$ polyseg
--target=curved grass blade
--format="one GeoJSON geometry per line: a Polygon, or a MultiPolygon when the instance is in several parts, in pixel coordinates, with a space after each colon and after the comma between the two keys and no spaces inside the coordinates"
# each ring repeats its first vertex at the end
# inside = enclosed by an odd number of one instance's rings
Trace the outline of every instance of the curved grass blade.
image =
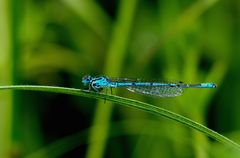
{"type": "Polygon", "coordinates": [[[187,126],[193,129],[195,129],[220,142],[226,145],[228,145],[237,149],[240,150],[240,145],[224,136],[192,120],[180,115],[162,108],[154,106],[150,104],[145,103],[135,100],[107,94],[98,93],[90,91],[82,90],[83,89],[67,88],[63,87],[47,86],[24,85],[23,85],[15,85],[11,86],[0,86],[0,90],[8,89],[19,90],[25,90],[36,91],[49,92],[67,94],[86,97],[90,98],[101,99],[105,99],[109,101],[111,101],[118,104],[136,108],[142,110],[146,112],[149,112],[159,116],[163,116],[167,118],[171,119],[187,126]]]}

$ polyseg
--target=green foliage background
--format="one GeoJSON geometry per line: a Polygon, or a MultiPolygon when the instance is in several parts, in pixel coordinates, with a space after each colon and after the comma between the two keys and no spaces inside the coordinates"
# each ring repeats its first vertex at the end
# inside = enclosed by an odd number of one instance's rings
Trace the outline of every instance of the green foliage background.
{"type": "MultiPolygon", "coordinates": [[[[123,89],[115,90],[114,94],[150,103],[175,112],[190,118],[238,142],[240,141],[240,116],[239,87],[240,33],[240,0],[185,0],[181,1],[173,0],[155,0],[151,1],[137,0],[121,0],[117,1],[97,0],[70,0],[50,1],[28,0],[23,1],[11,0],[0,0],[0,85],[22,84],[54,85],[78,88],[82,88],[81,79],[86,74],[116,77],[142,78],[153,80],[158,79],[191,83],[210,81],[218,84],[218,88],[213,90],[191,89],[185,91],[183,96],[176,98],[153,98],[130,93],[123,89]]],[[[171,121],[134,109],[116,106],[108,102],[98,101],[59,94],[48,94],[37,92],[7,92],[0,92],[0,157],[86,157],[90,158],[111,157],[184,157],[221,157],[232,158],[239,157],[240,153],[208,138],[202,134],[171,121]]]]}

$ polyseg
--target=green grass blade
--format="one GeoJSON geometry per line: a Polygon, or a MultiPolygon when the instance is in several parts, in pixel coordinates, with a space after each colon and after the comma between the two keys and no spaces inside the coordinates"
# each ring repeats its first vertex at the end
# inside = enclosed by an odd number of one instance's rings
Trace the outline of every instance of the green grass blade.
{"type": "Polygon", "coordinates": [[[79,16],[94,32],[106,42],[108,38],[108,31],[110,28],[111,21],[109,17],[108,16],[95,1],[81,0],[82,1],[76,0],[62,0],[66,5],[67,6],[79,15],[79,16]]]}
{"type": "MultiPolygon", "coordinates": [[[[10,24],[11,26],[10,19],[11,15],[10,14],[10,5],[11,5],[10,1],[6,0],[2,0],[0,3],[0,57],[0,73],[1,71],[0,79],[0,83],[3,84],[13,84],[12,82],[13,78],[12,71],[12,59],[13,57],[11,51],[11,31],[10,24]]],[[[0,157],[9,157],[12,149],[11,147],[12,143],[11,135],[12,131],[12,110],[13,104],[12,99],[12,92],[6,92],[8,93],[4,93],[0,94],[0,148],[0,157]]]]}
{"type": "MultiPolygon", "coordinates": [[[[134,0],[130,1],[126,0],[121,0],[123,1],[119,1],[119,6],[116,20],[114,23],[108,50],[106,56],[103,74],[110,76],[121,76],[122,67],[124,62],[124,59],[127,53],[127,49],[130,37],[131,31],[132,26],[136,8],[137,8],[138,0],[134,0]]],[[[89,142],[92,142],[88,147],[86,155],[86,158],[99,158],[103,157],[105,149],[107,143],[106,139],[108,135],[109,127],[109,123],[111,118],[113,107],[110,101],[105,104],[102,102],[98,102],[96,107],[96,111],[94,115],[93,123],[97,128],[96,128],[90,132],[89,142]],[[93,142],[97,137],[102,137],[102,140],[93,142]]]]}
{"type": "Polygon", "coordinates": [[[226,145],[228,145],[237,149],[240,150],[240,145],[220,134],[196,122],[185,117],[175,113],[159,107],[154,106],[150,104],[144,103],[139,101],[111,95],[93,92],[80,89],[70,88],[61,87],[45,86],[23,85],[16,85],[14,86],[0,86],[0,90],[8,89],[19,90],[25,90],[38,91],[49,92],[67,94],[85,97],[97,99],[106,99],[107,101],[111,101],[118,104],[136,108],[142,110],[146,112],[149,112],[159,116],[163,116],[170,119],[185,125],[193,129],[195,129],[220,142],[226,145]]]}

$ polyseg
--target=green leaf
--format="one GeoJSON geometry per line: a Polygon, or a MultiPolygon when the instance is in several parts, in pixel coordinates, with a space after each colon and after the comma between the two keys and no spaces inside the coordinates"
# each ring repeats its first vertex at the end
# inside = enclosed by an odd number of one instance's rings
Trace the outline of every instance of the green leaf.
{"type": "Polygon", "coordinates": [[[216,132],[196,122],[185,117],[175,113],[159,107],[154,106],[150,104],[145,103],[135,100],[112,95],[93,92],[80,89],[70,88],[61,87],[47,86],[24,85],[14,85],[12,86],[0,86],[0,90],[8,89],[19,90],[25,90],[38,91],[49,92],[67,94],[85,97],[97,99],[106,99],[107,101],[111,101],[118,104],[136,108],[142,110],[146,112],[149,112],[159,116],[163,116],[185,125],[189,127],[197,130],[218,141],[226,145],[228,145],[237,149],[240,150],[240,145],[235,142],[216,132]]]}

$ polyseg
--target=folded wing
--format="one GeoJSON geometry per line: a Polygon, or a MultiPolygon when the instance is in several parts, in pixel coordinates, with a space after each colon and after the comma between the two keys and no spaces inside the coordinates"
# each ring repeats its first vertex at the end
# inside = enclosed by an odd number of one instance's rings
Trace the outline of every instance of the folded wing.
{"type": "Polygon", "coordinates": [[[141,86],[137,87],[138,86],[133,86],[131,87],[127,87],[128,90],[132,92],[142,93],[142,94],[154,96],[161,97],[175,97],[181,95],[183,93],[183,89],[180,87],[160,87],[156,86],[156,87],[141,86]]]}

